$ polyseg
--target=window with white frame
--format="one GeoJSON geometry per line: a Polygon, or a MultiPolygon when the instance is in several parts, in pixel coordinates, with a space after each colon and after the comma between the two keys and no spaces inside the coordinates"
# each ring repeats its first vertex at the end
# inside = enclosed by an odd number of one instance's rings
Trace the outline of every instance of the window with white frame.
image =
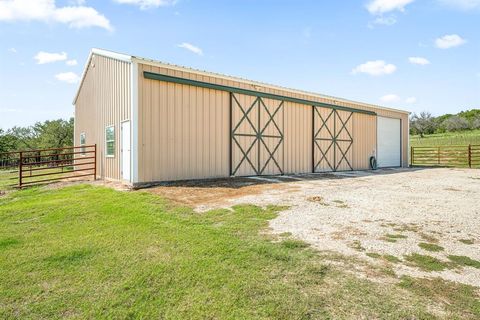
{"type": "Polygon", "coordinates": [[[106,153],[105,153],[107,157],[114,157],[115,153],[115,127],[113,126],[108,126],[110,127],[106,127],[106,153]]]}
{"type": "Polygon", "coordinates": [[[86,149],[85,147],[86,143],[86,135],[83,131],[80,135],[80,146],[82,147],[81,149],[82,155],[85,155],[86,149]]]}

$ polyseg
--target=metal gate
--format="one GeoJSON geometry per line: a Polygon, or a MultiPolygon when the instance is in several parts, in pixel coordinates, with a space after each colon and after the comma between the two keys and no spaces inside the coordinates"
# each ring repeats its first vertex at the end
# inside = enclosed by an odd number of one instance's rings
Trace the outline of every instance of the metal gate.
{"type": "Polygon", "coordinates": [[[270,99],[254,96],[230,93],[231,105],[231,173],[232,176],[268,175],[283,174],[283,146],[284,138],[283,127],[284,113],[283,109],[284,101],[270,99]]]}
{"type": "Polygon", "coordinates": [[[313,106],[313,172],[343,171],[348,170],[353,170],[352,163],[353,152],[352,151],[353,140],[352,133],[353,129],[352,112],[327,108],[313,106]]]}

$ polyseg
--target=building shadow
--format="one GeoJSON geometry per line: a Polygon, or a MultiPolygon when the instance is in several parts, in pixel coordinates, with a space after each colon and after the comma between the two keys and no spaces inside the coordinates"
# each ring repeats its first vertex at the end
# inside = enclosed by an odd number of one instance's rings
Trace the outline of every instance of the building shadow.
{"type": "Polygon", "coordinates": [[[242,177],[213,178],[209,179],[172,181],[168,182],[153,182],[139,186],[138,189],[145,189],[159,187],[196,188],[221,188],[238,189],[244,187],[257,185],[276,184],[288,183],[305,181],[328,180],[349,179],[369,177],[374,176],[393,175],[408,172],[413,172],[431,169],[426,167],[416,167],[414,168],[387,168],[375,170],[351,171],[314,173],[291,174],[242,177]]]}

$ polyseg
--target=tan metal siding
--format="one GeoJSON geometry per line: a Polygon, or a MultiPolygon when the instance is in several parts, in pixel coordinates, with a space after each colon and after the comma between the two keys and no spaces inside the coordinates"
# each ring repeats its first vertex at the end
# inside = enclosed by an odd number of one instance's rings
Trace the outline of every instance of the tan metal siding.
{"type": "Polygon", "coordinates": [[[80,132],[86,132],[86,145],[97,144],[97,174],[101,177],[118,180],[121,180],[120,165],[120,122],[131,119],[131,88],[130,63],[97,55],[93,55],[91,62],[88,67],[75,106],[75,145],[80,145],[80,132]],[[105,128],[110,125],[115,125],[115,156],[106,158],[105,155],[105,128]]]}
{"type": "MultiPolygon", "coordinates": [[[[157,81],[143,79],[142,71],[160,72],[160,68],[139,64],[139,182],[225,177],[229,175],[229,94],[225,92],[157,81]]],[[[161,70],[167,74],[181,77],[182,73],[169,70],[161,70]]],[[[202,81],[210,81],[202,77],[197,77],[202,81]]]]}
{"type": "MultiPolygon", "coordinates": [[[[382,109],[300,93],[274,89],[208,75],[139,63],[138,83],[139,87],[139,182],[204,178],[215,177],[224,177],[229,175],[229,158],[230,136],[229,127],[230,93],[221,91],[146,79],[142,76],[144,71],[157,73],[215,84],[235,87],[364,110],[373,111],[380,115],[402,119],[402,162],[405,167],[408,163],[408,114],[382,109]]],[[[284,137],[283,154],[279,157],[284,173],[293,173],[312,172],[312,107],[285,101],[282,119],[284,137]]],[[[354,170],[369,168],[368,159],[376,148],[376,116],[354,113],[348,127],[353,139],[353,144],[347,156],[354,170]]],[[[249,175],[254,174],[249,164],[243,162],[237,175],[249,175]]],[[[242,156],[235,144],[232,144],[232,155],[233,163],[238,163],[242,156]]],[[[242,105],[252,104],[256,97],[240,95],[242,105]]],[[[254,148],[249,156],[252,161],[258,161],[258,149],[254,148]]],[[[269,163],[265,172],[278,173],[273,163],[269,163]]],[[[241,141],[242,148],[247,149],[250,141],[246,138],[241,141]]],[[[278,105],[279,101],[266,99],[271,106],[278,105]]],[[[348,166],[343,162],[337,170],[346,170],[348,166]]],[[[241,126],[242,130],[249,130],[245,121],[241,126]]],[[[238,119],[239,114],[233,114],[233,119],[238,119]]],[[[343,131],[340,136],[347,137],[343,131]]],[[[269,146],[273,147],[273,142],[269,142],[269,146]]],[[[337,151],[336,157],[342,157],[337,151]]],[[[261,158],[266,159],[264,153],[261,158]]]]}
{"type": "Polygon", "coordinates": [[[353,140],[353,161],[352,165],[355,170],[364,170],[370,168],[369,161],[370,157],[375,154],[376,148],[376,116],[354,113],[353,116],[353,134],[352,132],[353,140]]]}
{"type": "Polygon", "coordinates": [[[286,102],[284,108],[284,134],[285,138],[284,155],[284,171],[287,173],[304,173],[311,172],[312,168],[312,107],[310,106],[286,102]]]}

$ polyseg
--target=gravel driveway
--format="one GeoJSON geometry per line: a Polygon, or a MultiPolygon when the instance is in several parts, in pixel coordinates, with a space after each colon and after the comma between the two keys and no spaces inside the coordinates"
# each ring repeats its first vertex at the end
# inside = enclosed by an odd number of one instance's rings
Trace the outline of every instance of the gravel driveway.
{"type": "MultiPolygon", "coordinates": [[[[307,176],[283,177],[299,180],[281,184],[284,188],[266,188],[262,193],[243,196],[229,201],[229,205],[243,203],[251,203],[259,205],[282,204],[292,206],[289,210],[283,212],[269,225],[274,233],[291,233],[293,237],[306,241],[318,249],[336,252],[369,260],[373,263],[378,263],[378,256],[394,256],[401,260],[393,266],[397,275],[432,277],[438,276],[442,278],[480,287],[480,269],[469,266],[448,268],[442,271],[426,271],[405,261],[405,257],[414,253],[434,257],[445,263],[450,263],[448,256],[452,255],[468,257],[475,260],[480,260],[480,170],[438,168],[413,170],[409,169],[381,170],[374,172],[354,172],[330,174],[324,179],[311,179],[307,176]],[[437,253],[420,248],[419,243],[436,244],[437,253]]],[[[280,178],[259,178],[276,180],[280,178]]]]}
{"type": "Polygon", "coordinates": [[[320,251],[339,253],[346,257],[361,259],[367,264],[388,265],[397,276],[408,275],[419,277],[438,277],[480,287],[480,169],[395,169],[327,174],[225,179],[171,183],[149,189],[150,191],[177,202],[194,207],[199,211],[239,204],[252,204],[263,206],[270,204],[291,206],[270,223],[273,234],[286,234],[309,243],[320,251]],[[432,257],[438,260],[426,261],[429,265],[422,267],[411,261],[412,254],[420,254],[416,258],[428,260],[432,257]],[[452,263],[451,255],[462,257],[463,265],[452,263]],[[430,266],[434,269],[440,265],[440,270],[427,270],[430,266]]]}

